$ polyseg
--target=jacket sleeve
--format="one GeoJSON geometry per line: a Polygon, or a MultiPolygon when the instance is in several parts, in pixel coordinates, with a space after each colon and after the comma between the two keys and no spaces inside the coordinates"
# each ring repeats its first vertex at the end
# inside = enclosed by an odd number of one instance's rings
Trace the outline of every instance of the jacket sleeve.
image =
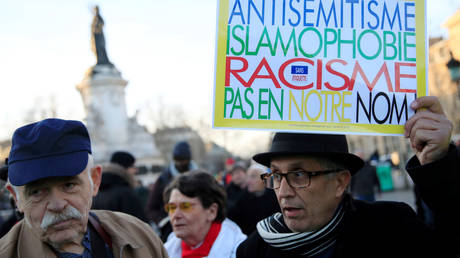
{"type": "Polygon", "coordinates": [[[441,159],[422,166],[416,157],[410,159],[406,167],[409,174],[420,191],[420,196],[430,208],[433,213],[435,230],[449,242],[445,245],[454,246],[459,246],[460,242],[460,210],[460,158],[458,148],[451,144],[447,155],[441,159]]]}

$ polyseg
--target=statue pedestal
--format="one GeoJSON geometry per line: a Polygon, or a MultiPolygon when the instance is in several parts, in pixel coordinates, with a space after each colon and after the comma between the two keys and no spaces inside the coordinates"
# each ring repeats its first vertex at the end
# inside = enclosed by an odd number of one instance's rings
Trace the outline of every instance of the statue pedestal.
{"type": "Polygon", "coordinates": [[[126,110],[125,97],[125,88],[128,82],[122,78],[121,73],[112,65],[95,65],[86,72],[82,82],[76,86],[82,97],[86,114],[86,120],[87,126],[91,139],[94,159],[98,163],[103,163],[108,162],[112,153],[119,150],[131,152],[137,159],[139,164],[149,165],[158,163],[159,152],[156,148],[153,137],[146,129],[138,125],[136,118],[128,118],[126,110]]]}

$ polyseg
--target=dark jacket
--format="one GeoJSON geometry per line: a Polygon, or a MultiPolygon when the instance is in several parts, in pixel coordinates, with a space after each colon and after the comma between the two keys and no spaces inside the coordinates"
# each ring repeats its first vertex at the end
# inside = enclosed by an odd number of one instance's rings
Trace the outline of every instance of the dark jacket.
{"type": "Polygon", "coordinates": [[[144,208],[141,203],[133,188],[129,178],[124,172],[122,167],[117,165],[111,165],[103,168],[102,178],[98,193],[96,197],[94,197],[92,207],[94,209],[108,210],[126,213],[136,217],[146,222],[148,221],[144,212],[144,208]]]}
{"type": "Polygon", "coordinates": [[[224,189],[226,190],[227,198],[227,210],[229,210],[233,209],[237,202],[247,193],[246,189],[243,189],[241,188],[237,185],[232,182],[224,189]]]}
{"type": "Polygon", "coordinates": [[[154,184],[152,190],[149,195],[146,208],[146,213],[150,221],[152,221],[158,224],[161,220],[168,216],[168,215],[164,209],[163,192],[166,187],[173,179],[172,174],[170,170],[170,166],[168,166],[162,172],[159,177],[154,184]]]}
{"type": "Polygon", "coordinates": [[[256,228],[256,224],[261,220],[275,213],[280,212],[280,207],[277,200],[276,196],[273,190],[269,189],[265,189],[262,195],[257,195],[253,193],[246,192],[238,201],[232,209],[228,211],[228,218],[235,222],[241,229],[245,235],[250,235],[256,228]]]}
{"type": "Polygon", "coordinates": [[[351,183],[351,187],[350,189],[353,195],[353,196],[370,195],[374,196],[376,187],[380,191],[380,185],[379,180],[377,176],[376,167],[371,165],[369,162],[366,162],[363,167],[363,168],[358,171],[352,178],[351,183]]]}
{"type": "MultiPolygon", "coordinates": [[[[346,213],[332,254],[332,258],[343,257],[452,257],[458,253],[460,245],[460,174],[457,170],[460,166],[460,158],[457,150],[451,145],[448,155],[441,160],[422,166],[414,156],[408,163],[406,168],[414,181],[420,188],[423,198],[433,211],[435,216],[435,227],[430,227],[417,218],[415,213],[407,204],[395,202],[380,202],[370,203],[354,200],[347,195],[346,213]]],[[[251,234],[247,240],[240,245],[237,251],[237,257],[295,257],[281,252],[267,244],[260,236],[256,230],[251,234]]]]}

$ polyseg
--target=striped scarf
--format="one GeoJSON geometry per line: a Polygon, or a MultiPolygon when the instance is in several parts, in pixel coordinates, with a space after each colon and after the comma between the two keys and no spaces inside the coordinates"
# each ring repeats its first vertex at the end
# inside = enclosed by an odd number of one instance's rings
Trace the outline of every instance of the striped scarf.
{"type": "Polygon", "coordinates": [[[331,220],[323,227],[317,230],[309,232],[292,232],[286,225],[281,213],[277,213],[257,223],[257,231],[264,241],[273,247],[280,249],[292,255],[299,255],[307,257],[311,257],[319,254],[331,247],[335,244],[339,229],[345,212],[344,213],[343,205],[340,205],[331,220]]]}

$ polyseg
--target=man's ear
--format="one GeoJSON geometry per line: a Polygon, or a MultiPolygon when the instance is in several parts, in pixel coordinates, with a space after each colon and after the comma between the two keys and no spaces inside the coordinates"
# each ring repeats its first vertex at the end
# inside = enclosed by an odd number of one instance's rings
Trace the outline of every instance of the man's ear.
{"type": "Polygon", "coordinates": [[[13,187],[10,183],[7,183],[6,186],[5,186],[10,193],[13,197],[17,207],[20,212],[23,212],[22,208],[22,204],[21,206],[19,200],[18,202],[18,197],[16,192],[13,187]]]}
{"type": "Polygon", "coordinates": [[[93,183],[93,196],[96,196],[98,192],[99,187],[101,182],[102,172],[102,167],[99,165],[95,165],[91,170],[90,172],[93,183]]]}
{"type": "Polygon", "coordinates": [[[336,187],[336,197],[341,197],[347,188],[351,180],[351,175],[350,171],[346,170],[344,170],[340,172],[339,171],[336,177],[337,186],[336,187]]]}

